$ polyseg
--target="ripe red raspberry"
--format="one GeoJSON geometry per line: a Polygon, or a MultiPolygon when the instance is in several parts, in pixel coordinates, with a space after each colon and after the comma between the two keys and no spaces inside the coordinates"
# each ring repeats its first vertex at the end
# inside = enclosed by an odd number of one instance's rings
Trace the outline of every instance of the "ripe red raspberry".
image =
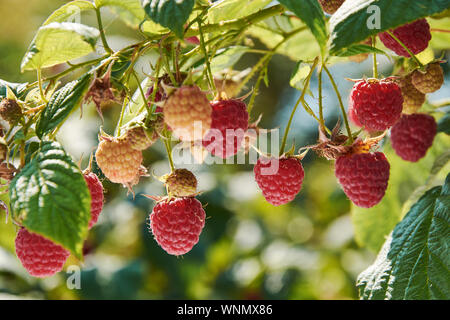
{"type": "Polygon", "coordinates": [[[379,151],[374,153],[359,153],[341,156],[336,160],[335,167],[335,174],[345,193],[352,202],[359,207],[368,208],[372,207],[379,203],[383,197],[387,188],[389,177],[390,166],[384,154],[379,151]]]}
{"type": "Polygon", "coordinates": [[[268,202],[275,206],[285,204],[293,200],[300,191],[304,177],[304,171],[301,162],[295,158],[270,159],[266,158],[259,158],[254,168],[255,179],[265,198],[268,202]]]}
{"type": "Polygon", "coordinates": [[[437,125],[435,119],[429,115],[417,113],[418,114],[404,115],[391,130],[391,138],[392,146],[395,151],[403,160],[415,162],[424,157],[432,144],[437,131],[437,125]]]}
{"type": "Polygon", "coordinates": [[[101,182],[97,176],[92,172],[88,171],[84,173],[84,177],[86,181],[91,197],[91,218],[89,222],[89,229],[93,227],[97,223],[98,219],[103,207],[104,197],[103,190],[103,186],[101,182]]]}
{"type": "MultiPolygon", "coordinates": [[[[417,54],[425,50],[428,46],[429,41],[431,40],[431,36],[430,27],[426,19],[421,19],[416,21],[399,27],[391,31],[413,54],[417,54]]],[[[384,32],[379,34],[379,37],[385,46],[393,51],[398,55],[406,57],[410,57],[410,54],[393,38],[386,32],[384,32]]]]}
{"type": "Polygon", "coordinates": [[[354,113],[355,121],[363,126],[369,131],[384,131],[393,125],[399,118],[402,111],[403,99],[401,91],[397,84],[385,79],[381,80],[373,79],[359,81],[354,85],[350,95],[350,108],[352,108],[354,113]]]}
{"type": "Polygon", "coordinates": [[[16,253],[22,264],[30,275],[37,277],[46,277],[51,276],[62,270],[65,263],[70,254],[70,252],[66,250],[61,246],[56,244],[49,240],[39,235],[30,232],[24,228],[21,228],[17,234],[15,241],[16,253]]]}
{"type": "Polygon", "coordinates": [[[210,129],[212,120],[211,118],[212,110],[210,103],[205,95],[198,86],[182,86],[170,95],[163,107],[164,119],[166,124],[170,126],[176,136],[185,141],[192,141],[196,139],[201,140],[204,136],[206,132],[210,129]]]}
{"type": "Polygon", "coordinates": [[[401,89],[403,98],[403,113],[411,114],[417,112],[425,102],[426,98],[425,94],[421,92],[412,84],[411,79],[411,75],[408,75],[396,81],[401,89]]]}
{"type": "Polygon", "coordinates": [[[18,103],[14,100],[10,99],[3,99],[0,104],[0,117],[2,118],[9,123],[9,124],[14,125],[20,120],[23,114],[22,110],[18,103]]]}
{"type": "Polygon", "coordinates": [[[182,255],[188,253],[198,241],[203,228],[205,224],[205,212],[200,201],[194,198],[177,198],[177,199],[166,201],[162,201],[156,204],[150,216],[150,227],[157,243],[168,253],[172,255],[182,255]]]}
{"type": "Polygon", "coordinates": [[[168,192],[170,196],[181,197],[188,197],[194,195],[197,191],[197,179],[193,173],[186,169],[177,169],[170,174],[169,174],[165,180],[165,184],[168,192]]]}
{"type": "Polygon", "coordinates": [[[421,92],[425,94],[434,92],[440,89],[444,82],[444,77],[443,70],[439,62],[430,64],[426,67],[425,73],[420,70],[415,70],[412,74],[412,84],[421,92]]]}
{"type": "Polygon", "coordinates": [[[229,99],[231,100],[222,100],[216,101],[211,104],[213,110],[212,115],[212,120],[211,129],[208,131],[203,140],[203,145],[211,154],[225,159],[236,154],[242,144],[246,132],[248,128],[248,120],[249,116],[247,111],[247,107],[245,103],[239,100],[229,99]]]}
{"type": "Polygon", "coordinates": [[[125,184],[133,181],[138,174],[143,159],[142,152],[132,148],[131,145],[121,140],[114,138],[104,138],[99,144],[96,153],[96,158],[98,165],[104,174],[111,182],[125,184]]]}
{"type": "Polygon", "coordinates": [[[323,11],[331,15],[335,13],[341,6],[343,4],[345,0],[319,0],[320,3],[323,9],[323,11]]]}

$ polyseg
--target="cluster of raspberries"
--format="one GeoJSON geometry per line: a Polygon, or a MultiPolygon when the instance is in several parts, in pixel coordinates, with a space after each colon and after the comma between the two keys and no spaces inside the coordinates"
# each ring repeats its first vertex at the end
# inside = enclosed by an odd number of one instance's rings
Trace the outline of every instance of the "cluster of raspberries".
{"type": "MultiPolygon", "coordinates": [[[[95,154],[97,163],[105,176],[112,182],[122,184],[131,189],[147,171],[142,165],[142,151],[148,148],[168,132],[182,141],[193,143],[197,142],[211,154],[225,159],[236,155],[245,141],[249,118],[246,104],[239,99],[224,98],[210,102],[204,92],[196,85],[184,85],[166,92],[159,87],[154,95],[152,87],[146,94],[155,112],[141,120],[128,125],[123,135],[116,137],[101,135],[99,144],[95,154]]],[[[417,112],[425,100],[425,94],[438,90],[444,84],[443,71],[438,62],[434,62],[403,76],[383,79],[366,79],[355,82],[350,95],[348,114],[352,122],[372,134],[391,129],[392,147],[402,159],[415,162],[424,157],[433,142],[437,127],[435,119],[427,114],[417,112]]],[[[161,178],[167,189],[167,198],[153,198],[157,201],[149,217],[150,228],[157,243],[169,254],[178,256],[188,253],[198,242],[205,223],[206,215],[201,203],[197,198],[197,180],[193,173],[185,169],[176,169],[161,178]]],[[[382,152],[371,152],[370,148],[349,148],[335,156],[335,174],[345,193],[355,205],[366,208],[373,207],[381,201],[387,189],[390,170],[390,164],[382,152]]],[[[299,156],[284,155],[277,158],[261,157],[254,166],[254,177],[266,200],[276,207],[291,202],[301,190],[305,173],[299,156]]],[[[61,270],[70,253],[59,245],[22,227],[16,236],[16,253],[22,263],[31,275],[38,277],[50,276],[61,270]]],[[[410,52],[416,54],[426,49],[431,38],[430,28],[425,18],[388,32],[380,33],[379,37],[385,46],[401,56],[410,57],[410,52]],[[391,34],[403,43],[403,47],[391,34]]],[[[85,172],[84,176],[92,197],[90,228],[96,223],[103,206],[103,187],[97,176],[91,172],[85,172]]],[[[12,122],[20,117],[20,107],[15,103],[4,100],[0,106],[0,115],[12,122]]],[[[345,0],[318,0],[326,13],[334,14],[345,0]]],[[[353,57],[359,61],[366,57],[353,57]]]]}

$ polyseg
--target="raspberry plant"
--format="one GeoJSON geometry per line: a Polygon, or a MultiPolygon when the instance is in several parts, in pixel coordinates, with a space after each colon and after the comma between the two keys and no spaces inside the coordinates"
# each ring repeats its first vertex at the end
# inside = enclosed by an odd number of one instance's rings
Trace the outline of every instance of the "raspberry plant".
{"type": "MultiPolygon", "coordinates": [[[[439,19],[450,6],[450,1],[430,0],[423,3],[401,0],[293,1],[252,0],[244,9],[238,0],[209,1],[205,0],[74,0],[60,7],[39,28],[22,61],[21,72],[36,72],[36,82],[19,84],[0,80],[0,116],[6,121],[1,140],[2,179],[7,183],[12,221],[19,227],[16,242],[17,256],[32,276],[48,276],[60,271],[69,253],[82,261],[84,241],[100,215],[104,201],[102,184],[97,175],[89,170],[83,171],[58,141],[58,132],[70,115],[78,109],[95,106],[101,118],[104,103],[113,101],[123,106],[114,132],[105,132],[99,127],[95,162],[107,180],[124,186],[131,192],[141,179],[153,179],[141,154],[158,140],[165,146],[171,171],[159,179],[167,186],[167,195],[146,195],[156,203],[149,217],[149,226],[158,244],[168,253],[174,255],[188,254],[201,238],[208,210],[198,199],[197,179],[189,170],[176,167],[172,154],[174,146],[180,144],[225,159],[235,156],[238,152],[256,149],[261,156],[254,168],[255,179],[267,202],[274,206],[284,205],[294,200],[308,175],[301,162],[309,151],[334,163],[336,177],[354,207],[356,238],[365,237],[358,231],[363,223],[383,223],[388,235],[394,226],[381,219],[370,222],[372,209],[384,205],[383,198],[390,194],[389,180],[398,168],[382,151],[389,146],[390,131],[392,127],[392,146],[402,159],[415,162],[425,157],[436,136],[449,134],[448,116],[443,108],[426,102],[426,94],[440,89],[444,80],[440,57],[435,57],[429,45],[434,32],[446,32],[430,28],[428,20],[439,19]],[[263,84],[269,85],[268,65],[275,54],[283,54],[298,62],[290,83],[301,92],[286,124],[278,154],[268,154],[246,133],[250,128],[259,131],[255,102],[263,84]],[[373,62],[373,74],[356,79],[347,108],[329,66],[348,60],[361,62],[370,55],[373,62]],[[111,7],[142,39],[118,50],[112,50],[102,19],[102,7],[111,7]],[[299,105],[317,122],[319,134],[317,145],[287,147],[289,131],[299,105]],[[328,77],[335,91],[341,119],[334,128],[328,128],[324,116],[323,77],[328,77]],[[231,70],[243,54],[254,51],[263,56],[245,72],[231,70]],[[70,21],[74,7],[81,13],[94,12],[98,23],[92,26],[70,21]],[[151,64],[152,73],[141,77],[135,65],[149,53],[157,57],[151,64]],[[377,55],[391,56],[393,74],[379,75],[377,55]],[[377,28],[369,28],[370,5],[376,5],[382,17],[377,28]],[[269,49],[263,51],[253,48],[252,38],[259,38],[269,49]],[[305,100],[308,93],[318,100],[318,110],[313,110],[305,100]],[[308,46],[296,51],[292,43],[307,42],[308,46]],[[311,81],[317,74],[317,92],[312,92],[311,81]],[[56,73],[47,69],[64,64],[64,70],[56,73]],[[49,265],[48,250],[58,257],[49,265]],[[248,85],[250,80],[255,81],[251,91],[248,85]]],[[[375,263],[360,275],[357,285],[362,299],[450,298],[449,247],[449,177],[442,186],[427,185],[401,221],[401,213],[385,210],[384,214],[393,214],[400,221],[389,236],[375,263]]],[[[432,175],[443,168],[450,158],[447,150],[434,165],[432,175]]]]}

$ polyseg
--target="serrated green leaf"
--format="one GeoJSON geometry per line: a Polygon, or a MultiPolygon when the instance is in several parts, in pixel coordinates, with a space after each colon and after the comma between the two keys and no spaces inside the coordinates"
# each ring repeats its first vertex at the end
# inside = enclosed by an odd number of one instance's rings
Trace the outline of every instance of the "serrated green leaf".
{"type": "Polygon", "coordinates": [[[354,44],[335,53],[335,56],[346,57],[348,57],[360,54],[371,53],[375,53],[385,55],[387,54],[382,50],[366,45],[360,44],[354,44]]]}
{"type": "Polygon", "coordinates": [[[141,3],[147,15],[155,22],[164,27],[166,27],[173,31],[178,38],[182,39],[184,32],[184,26],[192,11],[196,0],[142,0],[141,3]]]}
{"type": "Polygon", "coordinates": [[[110,7],[124,22],[133,27],[138,27],[140,23],[144,20],[145,16],[145,12],[142,7],[139,0],[95,0],[95,5],[97,8],[106,7],[110,7]]]}
{"type": "Polygon", "coordinates": [[[354,43],[363,41],[369,37],[379,33],[434,14],[442,12],[450,7],[450,0],[424,0],[420,1],[402,0],[347,0],[330,19],[331,38],[330,53],[334,54],[340,50],[349,46],[354,43]],[[375,25],[372,29],[372,22],[379,18],[379,26],[375,25]],[[369,7],[374,8],[373,12],[369,7]]]}
{"type": "Polygon", "coordinates": [[[88,73],[83,76],[79,79],[66,84],[65,86],[54,93],[40,117],[36,126],[36,134],[41,138],[46,134],[50,132],[69,116],[71,112],[79,106],[83,98],[83,97],[89,86],[92,74],[88,73]]]}
{"type": "Polygon", "coordinates": [[[450,299],[450,251],[450,176],[449,174],[443,187],[435,187],[426,192],[412,208],[405,217],[396,227],[383,246],[374,264],[359,275],[357,285],[361,299],[371,299],[369,300],[390,299],[396,300],[405,299],[450,299]]]}
{"type": "Polygon", "coordinates": [[[87,234],[90,217],[90,194],[85,181],[78,167],[57,142],[43,142],[39,151],[31,161],[13,179],[10,186],[10,193],[12,217],[29,230],[45,237],[61,245],[72,252],[77,258],[81,259],[83,244],[87,234]]]}
{"type": "Polygon", "coordinates": [[[304,61],[298,61],[291,75],[290,81],[290,85],[294,88],[301,90],[303,88],[302,84],[309,74],[312,67],[308,64],[303,62],[304,61]]]}
{"type": "Polygon", "coordinates": [[[82,11],[91,10],[95,9],[92,2],[83,0],[76,0],[65,4],[53,12],[46,20],[43,25],[47,25],[54,22],[78,22],[75,20],[78,20],[82,11]]]}
{"type": "Polygon", "coordinates": [[[31,45],[22,61],[21,68],[22,71],[49,67],[75,59],[86,55],[94,51],[97,40],[100,34],[96,28],[89,27],[78,23],[64,22],[53,22],[40,28],[39,29],[31,45]]]}
{"type": "Polygon", "coordinates": [[[20,98],[24,97],[27,93],[28,92],[27,87],[28,83],[11,83],[0,79],[0,98],[7,98],[8,88],[13,92],[16,97],[20,98]]]}
{"type": "MultiPolygon", "coordinates": [[[[390,144],[385,145],[383,152],[384,152],[391,166],[390,177],[386,194],[382,201],[377,205],[369,209],[360,208],[355,206],[352,207],[352,220],[354,227],[355,239],[360,246],[365,247],[377,252],[383,244],[386,238],[396,225],[402,218],[404,214],[402,208],[419,187],[423,186],[425,181],[430,178],[430,173],[434,165],[437,158],[447,151],[450,147],[450,143],[449,139],[442,135],[437,135],[432,147],[428,151],[426,157],[415,163],[405,161],[395,154],[390,144]]],[[[442,177],[438,177],[439,179],[434,182],[442,183],[442,177]]],[[[418,196],[422,195],[424,190],[418,196]]]]}
{"type": "Polygon", "coordinates": [[[328,40],[328,36],[326,22],[324,14],[322,8],[317,0],[304,0],[300,1],[292,0],[279,0],[279,2],[291,11],[305,23],[308,27],[316,39],[321,49],[322,54],[324,54],[326,46],[328,40]]]}
{"type": "Polygon", "coordinates": [[[209,8],[208,13],[208,19],[210,23],[218,23],[222,21],[237,19],[247,16],[256,12],[271,3],[271,0],[225,0],[216,2],[209,8]]]}

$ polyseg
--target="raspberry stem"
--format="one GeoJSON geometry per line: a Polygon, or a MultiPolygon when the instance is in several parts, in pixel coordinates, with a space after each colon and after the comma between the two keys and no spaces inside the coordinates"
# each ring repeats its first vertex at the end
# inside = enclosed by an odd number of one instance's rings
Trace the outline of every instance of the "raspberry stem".
{"type": "Polygon", "coordinates": [[[175,168],[172,156],[171,140],[171,136],[169,136],[169,137],[162,139],[164,143],[168,156],[169,163],[171,168],[171,172],[174,172],[175,170],[175,168]]]}
{"type": "Polygon", "coordinates": [[[208,77],[210,87],[214,92],[214,96],[217,92],[217,91],[212,73],[210,64],[209,55],[207,51],[205,43],[204,34],[202,30],[202,25],[201,27],[202,21],[201,22],[202,16],[197,17],[198,29],[199,27],[200,44],[205,60],[206,69],[208,77]]]}
{"type": "Polygon", "coordinates": [[[347,116],[344,105],[343,106],[342,98],[340,94],[337,86],[330,72],[326,66],[325,64],[323,67],[326,72],[327,73],[330,80],[338,98],[339,103],[340,107],[344,120],[350,143],[353,143],[354,139],[350,128],[347,116]]]}
{"type": "Polygon", "coordinates": [[[109,46],[107,42],[105,34],[101,16],[100,8],[96,7],[95,10],[100,33],[102,43],[104,48],[107,53],[112,54],[113,52],[111,48],[109,46]]]}
{"type": "Polygon", "coordinates": [[[287,125],[284,134],[281,146],[279,155],[281,156],[284,152],[284,151],[286,144],[288,135],[292,122],[295,113],[297,109],[299,104],[304,100],[304,97],[309,87],[309,84],[313,73],[318,63],[318,59],[317,56],[306,79],[304,88],[292,111],[287,125]]]}
{"type": "Polygon", "coordinates": [[[389,30],[386,31],[386,32],[407,51],[411,58],[417,63],[420,68],[424,67],[422,63],[420,61],[410,49],[396,36],[389,30]]]}
{"type": "Polygon", "coordinates": [[[319,102],[319,124],[322,130],[324,127],[323,106],[323,98],[322,85],[323,85],[322,81],[323,63],[322,64],[320,70],[318,74],[318,84],[319,102]]]}
{"type": "MultiPolygon", "coordinates": [[[[375,52],[373,54],[373,76],[376,80],[378,77],[378,73],[377,60],[377,56],[375,52]]],[[[372,39],[372,47],[375,48],[376,46],[376,36],[373,36],[372,39]]]]}

